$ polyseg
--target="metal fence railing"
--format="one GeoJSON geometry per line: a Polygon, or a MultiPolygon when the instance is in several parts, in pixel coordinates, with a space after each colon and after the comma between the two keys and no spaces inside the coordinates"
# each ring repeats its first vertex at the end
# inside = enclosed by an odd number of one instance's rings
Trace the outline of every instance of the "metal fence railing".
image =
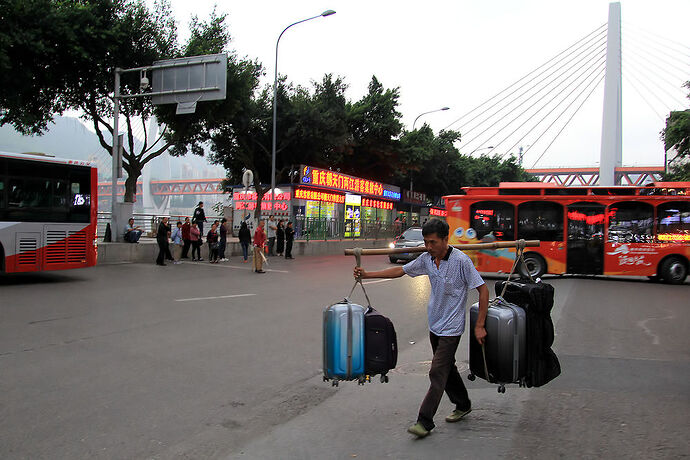
{"type": "MultiPolygon", "coordinates": [[[[298,216],[292,219],[295,231],[295,240],[320,240],[367,239],[391,239],[402,233],[408,227],[400,222],[387,222],[359,219],[359,236],[355,225],[344,222],[340,219],[328,218],[317,218],[298,216]]],[[[144,236],[153,237],[164,215],[135,213],[131,216],[135,219],[135,225],[142,228],[144,236]]],[[[111,213],[107,211],[99,211],[97,226],[99,236],[105,235],[106,224],[110,223],[111,213]]],[[[171,225],[175,225],[178,220],[183,222],[186,216],[174,215],[168,215],[171,225]]],[[[210,223],[216,220],[220,220],[223,216],[206,216],[208,223],[205,229],[210,227],[210,223]]],[[[116,229],[122,233],[124,229],[116,229]]]]}
{"type": "Polygon", "coordinates": [[[351,221],[346,223],[339,219],[325,218],[317,218],[298,216],[294,218],[295,236],[296,239],[312,240],[334,240],[364,238],[365,239],[382,239],[393,238],[401,233],[407,227],[398,222],[384,222],[372,220],[359,219],[359,229],[356,223],[351,221]]]}
{"type": "MultiPolygon", "coordinates": [[[[192,216],[172,215],[161,215],[151,214],[135,213],[131,216],[135,219],[135,226],[141,227],[144,236],[154,237],[162,218],[168,216],[171,225],[175,225],[178,220],[184,223],[184,219],[192,216]]],[[[107,225],[111,220],[111,212],[107,211],[99,211],[97,223],[98,235],[105,235],[105,230],[107,225]]],[[[210,216],[206,215],[207,222],[211,222],[222,219],[222,216],[210,216]]],[[[124,228],[116,230],[123,234],[124,228]]],[[[210,223],[207,227],[210,228],[210,223]]]]}

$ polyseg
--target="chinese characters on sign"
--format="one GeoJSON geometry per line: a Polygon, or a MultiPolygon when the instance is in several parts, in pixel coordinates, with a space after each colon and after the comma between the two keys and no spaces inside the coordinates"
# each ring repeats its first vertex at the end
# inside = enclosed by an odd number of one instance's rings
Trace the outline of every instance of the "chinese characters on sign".
{"type": "MultiPolygon", "coordinates": [[[[264,194],[262,199],[261,208],[262,211],[288,211],[290,203],[291,195],[289,192],[281,193],[276,193],[276,198],[275,207],[271,198],[272,196],[270,191],[264,194]]],[[[233,201],[236,210],[255,210],[256,208],[257,192],[233,192],[233,201]]]]}
{"type": "Polygon", "coordinates": [[[294,195],[296,199],[302,199],[316,201],[320,201],[336,203],[345,203],[345,196],[343,195],[313,190],[305,189],[296,189],[294,195]]]}
{"type": "Polygon", "coordinates": [[[392,210],[393,208],[393,203],[385,201],[366,198],[362,198],[361,203],[361,207],[379,208],[377,209],[392,210]]]}
{"type": "Polygon", "coordinates": [[[380,196],[384,196],[384,191],[383,184],[375,181],[357,178],[332,171],[304,166],[301,171],[301,183],[310,185],[323,187],[357,193],[380,196]]]}
{"type": "Polygon", "coordinates": [[[445,210],[440,209],[430,208],[429,212],[431,216],[446,217],[447,215],[447,211],[445,210]]]}

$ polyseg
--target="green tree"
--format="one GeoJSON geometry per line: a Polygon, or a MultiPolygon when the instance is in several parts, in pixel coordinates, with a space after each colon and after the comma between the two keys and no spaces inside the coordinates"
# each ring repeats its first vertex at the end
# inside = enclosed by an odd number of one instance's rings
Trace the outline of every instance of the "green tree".
{"type": "MultiPolygon", "coordinates": [[[[127,68],[149,66],[156,60],[226,51],[230,38],[224,16],[213,13],[206,22],[192,17],[190,38],[183,47],[178,44],[176,27],[168,0],[157,0],[150,11],[142,0],[37,0],[31,1],[5,0],[0,18],[0,124],[11,124],[23,134],[42,134],[56,114],[69,110],[80,110],[83,119],[93,126],[101,146],[110,153],[112,148],[113,128],[113,106],[111,96],[114,85],[114,67],[127,68]]],[[[195,154],[204,154],[203,144],[218,121],[241,108],[242,92],[253,91],[260,72],[260,66],[232,55],[228,61],[228,96],[226,100],[198,105],[196,114],[176,117],[172,106],[153,107],[149,98],[133,98],[121,100],[121,116],[125,139],[123,151],[123,167],[127,173],[125,201],[133,201],[136,183],[144,165],[169,149],[177,156],[190,150],[195,154]],[[146,132],[148,121],[154,114],[165,124],[158,139],[149,140],[146,132]],[[138,141],[134,132],[144,132],[144,141],[138,141]]],[[[122,74],[121,94],[130,95],[139,92],[139,73],[122,74]]]]}
{"type": "Polygon", "coordinates": [[[401,114],[397,110],[399,95],[399,88],[385,89],[374,75],[368,86],[368,92],[361,100],[347,105],[349,138],[344,148],[342,160],[333,166],[338,168],[344,173],[361,176],[380,181],[387,181],[394,176],[398,166],[398,157],[400,148],[398,139],[402,132],[401,114]]]}

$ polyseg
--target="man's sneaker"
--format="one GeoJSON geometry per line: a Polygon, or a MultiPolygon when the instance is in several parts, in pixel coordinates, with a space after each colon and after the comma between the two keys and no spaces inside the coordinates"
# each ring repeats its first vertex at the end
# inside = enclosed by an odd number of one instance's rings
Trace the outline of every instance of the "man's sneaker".
{"type": "Polygon", "coordinates": [[[413,434],[419,438],[423,438],[427,436],[430,432],[430,431],[425,429],[423,425],[420,423],[416,423],[416,424],[408,428],[407,432],[413,434]]]}
{"type": "Polygon", "coordinates": [[[451,423],[457,422],[463,418],[463,417],[471,412],[471,409],[463,410],[459,410],[455,409],[450,415],[448,415],[445,419],[446,422],[451,423]]]}

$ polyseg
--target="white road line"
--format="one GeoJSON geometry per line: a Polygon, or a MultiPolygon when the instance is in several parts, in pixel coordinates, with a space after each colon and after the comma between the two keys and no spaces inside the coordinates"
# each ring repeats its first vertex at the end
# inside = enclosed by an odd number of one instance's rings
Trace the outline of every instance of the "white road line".
{"type": "Polygon", "coordinates": [[[210,297],[189,298],[185,299],[175,299],[175,301],[180,302],[192,301],[207,300],[223,299],[228,298],[244,297],[253,296],[257,294],[237,294],[235,295],[218,296],[210,297]]]}
{"type": "MultiPolygon", "coordinates": [[[[190,264],[208,266],[216,267],[221,268],[226,268],[244,270],[254,270],[251,266],[246,267],[244,266],[236,266],[220,264],[213,264],[201,262],[202,263],[196,262],[185,262],[185,264],[190,264]]],[[[283,270],[271,269],[264,266],[264,270],[268,272],[289,273],[289,271],[283,270]]]]}
{"type": "Polygon", "coordinates": [[[386,282],[391,281],[394,279],[392,278],[386,278],[388,279],[383,279],[372,281],[363,282],[363,284],[372,284],[386,282]]]}

